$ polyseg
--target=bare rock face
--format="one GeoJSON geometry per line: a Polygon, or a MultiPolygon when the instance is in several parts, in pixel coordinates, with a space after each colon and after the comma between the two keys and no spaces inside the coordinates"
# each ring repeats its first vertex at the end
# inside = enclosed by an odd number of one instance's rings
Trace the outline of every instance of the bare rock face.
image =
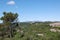
{"type": "Polygon", "coordinates": [[[44,34],[39,34],[41,33],[37,34],[37,36],[44,36],[44,34]]]}
{"type": "Polygon", "coordinates": [[[55,29],[50,29],[51,32],[57,32],[57,30],[55,29]]]}
{"type": "Polygon", "coordinates": [[[58,29],[50,29],[51,32],[60,32],[60,30],[58,29]]]}
{"type": "Polygon", "coordinates": [[[60,27],[60,23],[53,23],[49,24],[50,26],[55,27],[60,27]]]}

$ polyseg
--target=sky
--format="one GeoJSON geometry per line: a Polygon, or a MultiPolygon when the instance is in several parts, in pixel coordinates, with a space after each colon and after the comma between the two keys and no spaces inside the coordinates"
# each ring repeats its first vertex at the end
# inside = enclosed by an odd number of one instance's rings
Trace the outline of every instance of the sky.
{"type": "Polygon", "coordinates": [[[0,18],[3,14],[3,12],[7,11],[5,12],[9,12],[18,13],[19,17],[18,17],[20,22],[31,21],[60,21],[60,0],[0,0],[0,18]]]}

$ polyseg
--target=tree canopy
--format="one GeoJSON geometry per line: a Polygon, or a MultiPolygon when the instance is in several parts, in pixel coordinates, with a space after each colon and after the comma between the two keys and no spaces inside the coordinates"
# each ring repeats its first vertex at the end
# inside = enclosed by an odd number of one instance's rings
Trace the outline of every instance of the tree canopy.
{"type": "Polygon", "coordinates": [[[19,16],[17,15],[19,14],[10,12],[6,13],[8,12],[3,12],[3,17],[2,15],[1,20],[3,20],[3,22],[12,22],[19,16]]]}

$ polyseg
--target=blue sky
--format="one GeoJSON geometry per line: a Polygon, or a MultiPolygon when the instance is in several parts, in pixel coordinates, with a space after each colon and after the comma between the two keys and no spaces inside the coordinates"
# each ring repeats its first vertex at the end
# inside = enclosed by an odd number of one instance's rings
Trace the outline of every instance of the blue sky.
{"type": "Polygon", "coordinates": [[[16,11],[19,15],[19,21],[23,22],[24,21],[60,21],[60,0],[0,0],[0,17],[4,14],[2,14],[5,10],[7,12],[11,12],[16,13],[16,11]]]}

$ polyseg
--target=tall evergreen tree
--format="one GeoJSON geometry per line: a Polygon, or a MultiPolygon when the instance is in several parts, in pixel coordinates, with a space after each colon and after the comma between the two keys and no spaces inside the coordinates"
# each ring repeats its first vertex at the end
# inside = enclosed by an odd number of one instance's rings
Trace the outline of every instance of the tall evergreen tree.
{"type": "Polygon", "coordinates": [[[10,38],[13,37],[13,27],[15,26],[14,23],[15,22],[16,22],[17,17],[18,19],[18,15],[19,14],[10,12],[6,13],[8,12],[3,12],[3,15],[0,19],[1,20],[3,21],[3,24],[5,28],[10,28],[8,29],[10,33],[10,38]]]}

